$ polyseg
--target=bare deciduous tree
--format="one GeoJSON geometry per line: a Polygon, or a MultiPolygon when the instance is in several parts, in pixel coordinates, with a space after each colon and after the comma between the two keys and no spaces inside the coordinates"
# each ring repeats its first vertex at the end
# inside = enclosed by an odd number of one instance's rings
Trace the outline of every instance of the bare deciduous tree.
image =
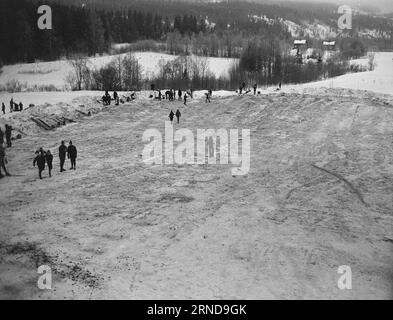
{"type": "Polygon", "coordinates": [[[71,57],[68,61],[72,68],[72,70],[65,80],[70,85],[72,90],[82,90],[83,86],[86,90],[89,86],[90,80],[90,70],[88,66],[89,60],[83,55],[79,54],[71,57]]]}

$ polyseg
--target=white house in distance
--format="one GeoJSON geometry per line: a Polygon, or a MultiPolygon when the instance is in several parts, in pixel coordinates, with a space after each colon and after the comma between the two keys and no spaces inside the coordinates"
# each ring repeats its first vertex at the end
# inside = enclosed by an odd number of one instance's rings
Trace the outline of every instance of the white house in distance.
{"type": "Polygon", "coordinates": [[[298,57],[301,57],[306,49],[307,49],[307,40],[294,40],[293,48],[291,51],[291,55],[298,57]]]}
{"type": "Polygon", "coordinates": [[[335,51],[336,47],[336,41],[323,41],[323,44],[324,50],[331,51],[335,51]]]}

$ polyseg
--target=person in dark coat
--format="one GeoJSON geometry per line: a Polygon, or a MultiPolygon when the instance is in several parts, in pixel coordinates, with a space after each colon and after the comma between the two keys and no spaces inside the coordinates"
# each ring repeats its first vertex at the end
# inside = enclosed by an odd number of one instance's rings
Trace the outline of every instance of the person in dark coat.
{"type": "Polygon", "coordinates": [[[45,155],[45,159],[48,166],[49,173],[49,177],[52,177],[51,173],[53,168],[53,164],[52,166],[53,160],[53,156],[50,151],[51,150],[48,150],[45,155]]]}
{"type": "Polygon", "coordinates": [[[187,93],[185,93],[184,96],[184,105],[187,105],[187,93]]]}
{"type": "Polygon", "coordinates": [[[13,98],[11,98],[10,103],[10,113],[14,112],[13,111],[14,105],[13,98]]]}
{"type": "Polygon", "coordinates": [[[111,104],[111,99],[110,95],[108,91],[105,91],[105,93],[104,98],[105,96],[104,104],[109,105],[111,104]]]}
{"type": "Polygon", "coordinates": [[[115,105],[119,105],[119,96],[117,92],[115,91],[113,95],[115,103],[115,105]]]}
{"type": "Polygon", "coordinates": [[[176,112],[177,123],[179,124],[180,119],[181,115],[181,113],[178,109],[176,112]]]}
{"type": "Polygon", "coordinates": [[[254,84],[253,88],[254,90],[254,95],[256,95],[257,89],[257,84],[254,84]]]}
{"type": "Polygon", "coordinates": [[[4,115],[5,113],[5,107],[6,109],[4,102],[2,104],[2,111],[4,115]]]}
{"type": "Polygon", "coordinates": [[[43,172],[45,168],[45,164],[46,160],[45,158],[45,154],[42,148],[40,148],[40,150],[36,152],[36,156],[33,162],[33,166],[35,167],[36,163],[39,171],[39,178],[42,179],[42,172],[43,172]]]}
{"type": "Polygon", "coordinates": [[[210,103],[211,102],[210,99],[210,93],[205,93],[205,97],[206,97],[205,101],[206,103],[210,103]]]}
{"type": "Polygon", "coordinates": [[[23,111],[23,105],[21,101],[19,104],[19,111],[23,111]]]}
{"type": "Polygon", "coordinates": [[[7,145],[7,147],[12,147],[11,137],[12,133],[12,127],[6,124],[5,129],[5,133],[7,145]]]}
{"type": "Polygon", "coordinates": [[[60,172],[62,172],[67,171],[64,169],[64,165],[66,157],[67,152],[67,148],[64,141],[63,142],[62,140],[61,145],[59,148],[60,167],[60,172]]]}
{"type": "Polygon", "coordinates": [[[182,96],[182,91],[180,88],[178,91],[178,99],[181,100],[182,96]]]}
{"type": "Polygon", "coordinates": [[[169,113],[169,118],[172,125],[173,121],[175,115],[171,109],[170,115],[169,113]]]}
{"type": "Polygon", "coordinates": [[[68,159],[70,159],[71,165],[71,166],[70,170],[76,170],[76,164],[77,154],[77,150],[75,146],[73,144],[71,140],[67,149],[68,159]]]}
{"type": "Polygon", "coordinates": [[[0,144],[3,144],[4,138],[4,133],[1,128],[0,126],[0,144]]]}
{"type": "Polygon", "coordinates": [[[0,178],[3,178],[3,173],[2,175],[1,170],[3,170],[6,176],[10,176],[10,175],[5,166],[5,165],[7,162],[5,149],[2,142],[0,142],[0,178]]]}

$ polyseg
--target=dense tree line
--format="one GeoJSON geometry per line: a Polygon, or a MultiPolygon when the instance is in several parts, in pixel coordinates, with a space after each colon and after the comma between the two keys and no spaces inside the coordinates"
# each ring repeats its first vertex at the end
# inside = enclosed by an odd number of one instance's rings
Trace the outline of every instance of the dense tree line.
{"type": "Polygon", "coordinates": [[[235,6],[229,9],[222,6],[206,6],[196,7],[190,4],[179,3],[135,2],[135,7],[112,7],[87,5],[82,7],[78,1],[70,2],[76,5],[71,5],[64,1],[55,1],[49,2],[52,9],[53,19],[53,30],[40,30],[37,26],[38,15],[37,8],[44,2],[31,0],[1,0],[0,5],[1,18],[0,23],[0,58],[4,63],[27,62],[32,62],[37,59],[42,60],[51,60],[77,53],[92,55],[108,52],[111,43],[129,43],[148,39],[167,42],[167,35],[180,34],[182,43],[190,41],[193,36],[204,42],[205,54],[221,55],[218,51],[229,51],[226,56],[232,56],[231,45],[226,49],[219,50],[215,48],[206,49],[207,46],[217,46],[217,40],[224,41],[229,41],[228,33],[240,37],[246,37],[251,34],[266,34],[273,33],[282,38],[290,38],[290,33],[280,24],[269,24],[263,21],[253,22],[248,18],[249,8],[242,6],[235,6]]]}
{"type": "Polygon", "coordinates": [[[37,26],[38,15],[37,10],[40,3],[24,0],[1,0],[0,5],[1,18],[0,23],[0,56],[3,63],[32,62],[36,59],[50,60],[76,53],[82,53],[90,55],[107,51],[111,43],[132,42],[143,39],[161,40],[168,32],[178,31],[182,34],[195,34],[206,31],[205,21],[192,15],[176,16],[174,23],[168,18],[151,12],[138,11],[130,9],[118,10],[107,10],[88,7],[78,7],[55,3],[51,4],[53,16],[53,30],[40,30],[37,26]]]}
{"type": "MultiPolygon", "coordinates": [[[[114,1],[98,0],[47,0],[44,4],[49,4],[53,11],[53,30],[38,30],[37,25],[37,8],[43,0],[0,0],[0,18],[0,63],[31,62],[35,60],[51,60],[77,53],[92,55],[109,52],[111,43],[131,43],[140,45],[133,47],[144,50],[155,47],[160,51],[177,54],[196,54],[225,57],[240,57],[249,40],[256,36],[263,38],[273,35],[280,40],[286,40],[289,44],[293,39],[289,31],[282,23],[283,18],[299,24],[306,21],[313,22],[317,20],[332,27],[336,26],[338,14],[336,6],[329,5],[293,4],[280,5],[237,2],[233,1],[220,3],[202,3],[155,0],[118,0],[114,1]],[[268,17],[267,21],[257,17],[268,17]],[[156,45],[149,41],[156,41],[156,45]]],[[[362,15],[354,17],[354,33],[362,28],[374,28],[381,39],[369,39],[365,36],[361,39],[367,46],[385,50],[393,47],[393,24],[391,20],[380,17],[362,15]]]]}

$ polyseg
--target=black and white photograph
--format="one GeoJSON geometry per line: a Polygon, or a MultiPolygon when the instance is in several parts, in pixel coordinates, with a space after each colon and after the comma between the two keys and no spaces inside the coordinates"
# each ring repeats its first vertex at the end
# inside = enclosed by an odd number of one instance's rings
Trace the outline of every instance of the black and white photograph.
{"type": "Polygon", "coordinates": [[[247,300],[393,300],[393,0],[0,0],[0,300],[81,300],[174,301],[169,308],[153,303],[142,311],[147,316],[167,316],[190,319],[203,315],[247,314],[247,300]],[[212,301],[212,306],[194,304],[192,308],[176,307],[176,301],[212,301]],[[220,301],[238,301],[221,307],[220,301]]]}

